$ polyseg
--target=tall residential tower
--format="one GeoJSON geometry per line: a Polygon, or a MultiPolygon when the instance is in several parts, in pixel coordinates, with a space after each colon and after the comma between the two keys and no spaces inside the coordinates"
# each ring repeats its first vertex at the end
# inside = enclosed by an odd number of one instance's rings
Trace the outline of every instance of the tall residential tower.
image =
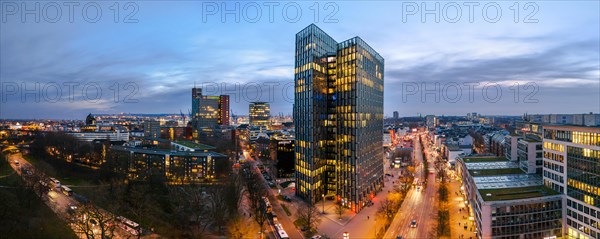
{"type": "Polygon", "coordinates": [[[315,25],[311,24],[296,34],[294,119],[296,142],[295,149],[296,167],[296,194],[312,203],[322,200],[324,196],[334,196],[345,206],[356,212],[360,211],[371,197],[383,187],[383,150],[382,146],[383,124],[383,85],[384,59],[358,36],[339,43],[315,25]]]}

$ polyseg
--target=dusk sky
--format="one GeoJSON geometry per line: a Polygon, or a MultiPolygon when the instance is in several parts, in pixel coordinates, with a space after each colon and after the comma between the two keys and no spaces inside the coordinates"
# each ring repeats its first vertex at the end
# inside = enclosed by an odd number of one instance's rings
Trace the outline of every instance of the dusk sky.
{"type": "MultiPolygon", "coordinates": [[[[22,15],[21,1],[14,5],[2,1],[0,25],[0,118],[25,118],[82,119],[89,113],[187,113],[191,106],[191,88],[196,84],[210,94],[231,94],[231,108],[235,114],[248,114],[248,101],[271,101],[271,115],[292,113],[295,34],[313,22],[339,42],[358,35],[385,58],[385,116],[391,116],[393,111],[399,111],[401,116],[424,114],[464,115],[468,112],[499,115],[520,115],[524,113],[600,113],[600,5],[598,1],[539,1],[527,6],[525,2],[493,2],[503,12],[496,16],[494,6],[488,6],[487,15],[483,13],[484,2],[474,7],[472,23],[469,19],[469,8],[463,1],[453,5],[442,2],[343,1],[328,5],[324,2],[300,1],[295,6],[287,5],[287,19],[283,17],[284,1],[274,7],[272,23],[269,18],[269,7],[263,2],[225,2],[167,1],[139,1],[127,6],[125,2],[118,2],[120,11],[117,17],[112,2],[98,2],[103,14],[95,24],[85,20],[81,11],[86,2],[74,7],[73,23],[69,21],[69,6],[59,5],[63,15],[56,16],[56,6],[45,6],[48,2],[40,1],[41,14],[22,15]],[[434,9],[436,2],[440,4],[439,24],[433,14],[427,15],[424,23],[420,12],[407,16],[414,6],[434,9]],[[236,3],[240,3],[239,23],[231,13],[222,21],[222,6],[235,10],[236,3]],[[460,19],[455,20],[457,5],[462,9],[460,19]],[[421,91],[423,86],[430,90],[422,99],[421,91]],[[297,20],[294,6],[302,10],[297,20]],[[263,14],[256,17],[257,5],[263,14]],[[470,88],[474,92],[473,99],[469,99],[470,88]],[[457,96],[457,86],[461,87],[461,94],[457,96]],[[517,93],[514,83],[521,84],[517,93]],[[518,17],[511,9],[519,9],[518,17]],[[75,89],[71,99],[70,89],[75,89]]],[[[95,8],[88,6],[87,17],[94,21],[95,8]]],[[[26,1],[27,7],[35,9],[35,1],[26,1]]]]}

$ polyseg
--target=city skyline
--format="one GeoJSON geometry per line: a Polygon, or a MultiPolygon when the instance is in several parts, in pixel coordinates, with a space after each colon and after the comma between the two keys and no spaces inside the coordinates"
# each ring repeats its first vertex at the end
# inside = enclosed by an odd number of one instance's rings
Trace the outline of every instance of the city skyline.
{"type": "Polygon", "coordinates": [[[10,238],[84,239],[89,238],[120,238],[389,239],[600,238],[600,22],[600,1],[484,1],[472,2],[426,1],[75,1],[26,1],[0,1],[0,216],[0,235],[10,238]]]}
{"type": "MultiPolygon", "coordinates": [[[[20,18],[7,16],[0,30],[0,74],[3,96],[0,102],[0,118],[34,118],[77,119],[89,113],[174,113],[191,109],[188,92],[196,83],[198,87],[227,83],[230,91],[236,81],[247,90],[237,90],[231,100],[231,108],[236,114],[246,115],[250,101],[268,101],[274,113],[291,114],[293,99],[285,99],[284,94],[293,95],[288,85],[293,83],[293,64],[289,56],[293,55],[292,35],[314,20],[309,3],[300,3],[305,15],[295,23],[279,18],[252,23],[244,20],[221,22],[219,15],[197,16],[204,10],[201,3],[177,3],[167,8],[157,3],[138,3],[137,23],[114,23],[107,6],[102,5],[107,13],[95,24],[76,18],[72,24],[67,18],[55,23],[27,21],[23,24],[20,18]],[[76,93],[73,102],[69,101],[65,83],[78,83],[77,91],[92,82],[97,82],[103,96],[97,101],[85,101],[76,93]],[[39,90],[53,91],[56,83],[64,90],[60,101],[54,102],[41,96],[39,90]],[[22,94],[11,91],[16,84],[17,89],[34,89],[39,82],[38,93],[26,95],[23,103],[22,94]],[[258,89],[251,84],[261,85],[262,99],[251,99],[258,89]],[[273,100],[266,99],[270,91],[275,93],[273,100]],[[272,37],[262,33],[279,32],[272,37]],[[115,99],[115,86],[121,90],[115,99]],[[104,37],[113,34],[121,36],[112,38],[104,37]],[[272,91],[264,83],[275,86],[272,91]]],[[[360,34],[387,59],[384,115],[391,116],[394,110],[405,116],[423,114],[463,115],[473,110],[484,114],[515,115],[552,112],[577,113],[597,112],[600,105],[599,59],[596,53],[599,49],[597,2],[581,2],[574,4],[559,2],[537,2],[536,23],[525,23],[523,18],[527,12],[523,10],[516,24],[509,3],[498,3],[504,13],[498,22],[492,23],[478,14],[470,23],[464,5],[462,20],[451,24],[443,13],[438,24],[433,16],[426,16],[423,24],[420,14],[401,16],[402,4],[389,2],[366,6],[356,2],[336,2],[338,10],[334,17],[338,23],[324,22],[325,11],[319,16],[320,28],[344,39],[360,34]],[[439,89],[448,89],[448,94],[428,95],[424,104],[419,93],[405,88],[415,86],[436,87],[435,82],[440,83],[439,89]],[[482,98],[482,85],[497,84],[502,88],[501,100],[494,102],[494,87],[489,90],[488,100],[482,98]],[[534,82],[534,88],[523,89],[518,93],[509,87],[516,83],[534,82]],[[479,83],[473,102],[468,99],[468,86],[464,83],[479,83]],[[462,87],[462,99],[453,104],[456,84],[462,87]],[[403,29],[366,27],[372,25],[398,25],[403,29]],[[359,9],[367,14],[355,16],[351,13],[359,9]]],[[[213,90],[209,95],[229,94],[213,90]]]]}

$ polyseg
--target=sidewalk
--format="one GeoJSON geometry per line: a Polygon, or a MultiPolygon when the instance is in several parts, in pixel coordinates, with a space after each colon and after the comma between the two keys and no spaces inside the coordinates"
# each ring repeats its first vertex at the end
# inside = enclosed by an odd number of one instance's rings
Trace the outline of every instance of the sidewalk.
{"type": "MultiPolygon", "coordinates": [[[[359,213],[355,213],[348,209],[345,210],[341,220],[340,220],[335,212],[335,206],[334,201],[325,201],[325,213],[318,228],[319,234],[325,234],[331,238],[342,238],[344,232],[348,232],[350,238],[374,238],[376,231],[383,227],[383,223],[376,220],[376,215],[382,200],[388,197],[388,191],[393,192],[392,176],[384,176],[384,189],[376,195],[372,201],[374,205],[364,208],[359,213]]],[[[386,169],[385,172],[393,174],[397,177],[399,169],[386,169]]],[[[321,211],[323,207],[322,202],[316,205],[321,211]]]]}
{"type": "Polygon", "coordinates": [[[468,210],[464,202],[464,197],[460,190],[461,184],[458,180],[453,180],[448,184],[449,192],[449,204],[450,216],[451,238],[476,238],[475,230],[474,221],[469,220],[469,215],[468,210]]]}
{"type": "MultiPolygon", "coordinates": [[[[331,221],[336,223],[341,226],[343,226],[349,223],[357,214],[352,212],[351,211],[351,210],[346,208],[340,218],[336,212],[335,211],[336,205],[334,200],[328,201],[330,200],[326,200],[324,204],[325,212],[325,214],[322,214],[324,220],[325,219],[331,220],[331,221]]],[[[317,205],[320,210],[321,212],[323,208],[323,202],[322,202],[317,205]]]]}

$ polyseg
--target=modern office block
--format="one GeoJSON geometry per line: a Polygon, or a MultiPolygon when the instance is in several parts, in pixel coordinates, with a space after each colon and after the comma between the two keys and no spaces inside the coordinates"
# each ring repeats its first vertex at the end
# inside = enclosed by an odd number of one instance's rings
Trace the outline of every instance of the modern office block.
{"type": "Polygon", "coordinates": [[[457,172],[461,177],[466,198],[465,206],[469,213],[474,219],[477,238],[485,239],[500,238],[556,238],[562,236],[563,200],[561,195],[543,185],[542,177],[537,174],[527,174],[521,168],[518,162],[508,160],[504,157],[486,156],[459,156],[457,160],[457,172]]]}
{"type": "Polygon", "coordinates": [[[568,238],[600,238],[600,127],[596,127],[557,125],[543,125],[543,132],[543,171],[545,185],[565,195],[566,213],[564,222],[568,238]]]}
{"type": "Polygon", "coordinates": [[[334,196],[344,205],[357,212],[383,187],[383,150],[382,146],[383,122],[383,85],[384,59],[358,36],[339,43],[315,25],[312,24],[296,34],[295,73],[295,98],[294,107],[296,175],[296,194],[312,203],[321,200],[326,196],[334,196]]]}
{"type": "Polygon", "coordinates": [[[270,107],[269,103],[263,102],[251,102],[249,105],[249,122],[251,126],[262,126],[266,127],[269,126],[270,116],[270,107]]]}
{"type": "Polygon", "coordinates": [[[202,95],[202,88],[192,88],[192,125],[194,129],[212,129],[218,126],[227,126],[230,124],[229,115],[229,95],[212,96],[202,95]]]}

